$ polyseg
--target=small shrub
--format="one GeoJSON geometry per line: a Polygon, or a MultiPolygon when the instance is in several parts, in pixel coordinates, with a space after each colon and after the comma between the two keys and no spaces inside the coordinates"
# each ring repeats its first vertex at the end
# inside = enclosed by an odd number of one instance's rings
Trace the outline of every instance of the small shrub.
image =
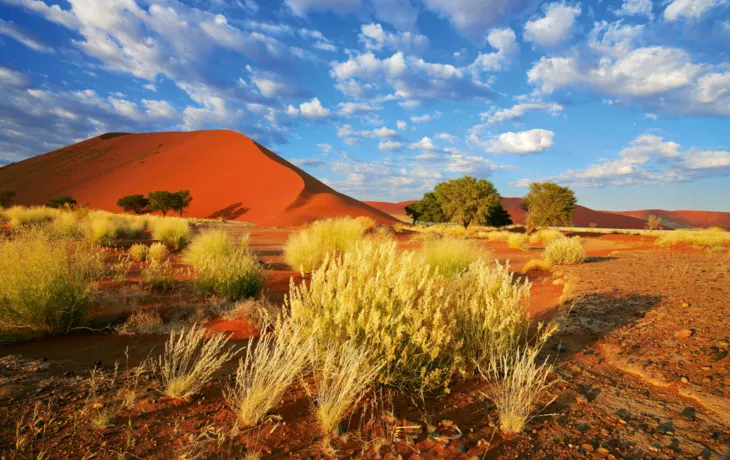
{"type": "Polygon", "coordinates": [[[552,271],[552,265],[547,261],[543,259],[531,259],[526,262],[522,270],[523,273],[525,274],[529,273],[533,271],[552,271]]]}
{"type": "Polygon", "coordinates": [[[0,320],[12,324],[52,333],[64,333],[79,324],[85,317],[95,289],[95,283],[99,278],[103,270],[102,254],[81,245],[69,245],[52,240],[48,234],[39,229],[30,229],[15,232],[12,239],[0,238],[0,320]]]}
{"type": "Polygon", "coordinates": [[[552,366],[545,361],[540,365],[536,361],[540,346],[531,348],[519,348],[495,361],[482,376],[486,379],[493,381],[493,385],[486,395],[496,404],[501,428],[505,433],[519,433],[534,416],[534,406],[542,394],[552,386],[555,382],[548,382],[549,375],[552,371],[552,366]]]}
{"type": "Polygon", "coordinates": [[[115,329],[118,334],[123,335],[153,334],[160,332],[163,324],[162,319],[157,311],[151,310],[135,310],[124,323],[115,329]]]}
{"type": "Polygon", "coordinates": [[[269,322],[280,313],[280,308],[270,303],[264,298],[259,299],[250,298],[238,301],[229,308],[221,311],[221,317],[226,320],[239,320],[244,319],[254,324],[261,329],[268,322],[269,322]]]}
{"type": "Polygon", "coordinates": [[[73,197],[69,196],[59,196],[58,198],[52,199],[47,202],[46,206],[50,208],[63,209],[73,209],[77,206],[77,201],[73,197]]]}
{"type": "Polygon", "coordinates": [[[264,334],[254,347],[253,341],[249,341],[245,356],[240,360],[234,384],[224,390],[225,401],[244,427],[253,426],[260,422],[281,398],[284,393],[302,371],[312,351],[312,338],[305,339],[297,328],[292,328],[292,323],[284,322],[277,325],[276,331],[264,334]]]}
{"type": "Polygon", "coordinates": [[[153,288],[168,289],[174,287],[175,283],[175,272],[168,260],[161,262],[150,262],[149,265],[142,270],[141,277],[144,283],[153,288]]]}
{"type": "Polygon", "coordinates": [[[80,239],[84,233],[82,225],[79,221],[75,213],[67,212],[60,212],[54,219],[51,228],[51,232],[53,236],[62,239],[69,239],[71,240],[80,239]]]}
{"type": "Polygon", "coordinates": [[[444,238],[439,240],[433,240],[424,242],[421,249],[421,253],[425,259],[426,263],[437,270],[443,275],[449,277],[453,277],[462,273],[467,270],[470,265],[479,258],[480,252],[476,245],[471,240],[444,238]]]}
{"type": "Polygon", "coordinates": [[[142,262],[146,260],[148,255],[148,247],[143,244],[138,243],[131,246],[129,250],[129,254],[132,260],[136,262],[142,262]]]}
{"type": "Polygon", "coordinates": [[[722,247],[726,245],[730,245],[730,232],[726,232],[722,227],[714,227],[706,229],[694,229],[676,230],[664,233],[663,232],[654,243],[661,246],[671,245],[684,242],[697,246],[710,248],[715,247],[722,247]]]}
{"type": "Polygon", "coordinates": [[[348,410],[356,405],[363,397],[370,386],[374,384],[384,364],[373,360],[366,349],[361,348],[350,342],[341,345],[335,344],[328,349],[323,359],[320,372],[315,372],[315,380],[316,394],[314,411],[323,433],[327,437],[338,434],[338,426],[348,410]]]}
{"type": "Polygon", "coordinates": [[[512,233],[509,237],[507,241],[509,247],[516,249],[524,250],[524,245],[528,238],[526,234],[522,233],[512,233]]]}
{"type": "Polygon", "coordinates": [[[14,206],[4,211],[4,215],[10,222],[10,226],[14,228],[33,226],[44,224],[51,221],[61,213],[58,210],[44,207],[28,207],[14,206]]]}
{"type": "Polygon", "coordinates": [[[89,241],[95,244],[103,246],[109,246],[114,243],[117,237],[117,225],[113,220],[105,216],[91,217],[88,223],[88,232],[87,234],[89,241]]]}
{"type": "Polygon", "coordinates": [[[165,244],[174,251],[178,251],[184,247],[189,238],[190,229],[188,223],[184,219],[170,218],[155,218],[150,221],[152,226],[152,238],[165,244]]]}
{"type": "Polygon", "coordinates": [[[560,238],[552,241],[546,245],[543,254],[543,259],[552,265],[566,265],[583,263],[586,257],[581,241],[579,237],[571,238],[560,238]]]}
{"type": "Polygon", "coordinates": [[[131,258],[127,255],[121,256],[117,262],[111,266],[112,278],[116,283],[121,283],[127,280],[130,269],[131,271],[132,263],[131,258]]]}
{"type": "Polygon", "coordinates": [[[649,215],[646,222],[645,229],[648,230],[653,231],[661,229],[662,218],[660,216],[654,215],[649,215]]]}
{"type": "Polygon", "coordinates": [[[220,334],[205,340],[206,331],[194,325],[187,330],[173,331],[165,345],[164,351],[158,362],[158,367],[163,387],[164,394],[175,399],[184,399],[198,393],[212,377],[215,372],[227,361],[233,357],[235,353],[224,350],[228,341],[228,337],[220,334]]]}
{"type": "Polygon", "coordinates": [[[147,259],[152,263],[161,263],[167,259],[168,255],[168,250],[166,244],[159,242],[151,244],[147,250],[147,259]]]}
{"type": "Polygon", "coordinates": [[[531,244],[541,243],[545,245],[557,239],[564,238],[566,237],[561,231],[553,229],[542,229],[537,231],[530,234],[529,241],[531,244]]]}
{"type": "MultiPolygon", "coordinates": [[[[209,257],[225,257],[230,255],[234,249],[234,245],[232,239],[227,232],[219,230],[209,230],[200,234],[194,238],[186,249],[183,258],[184,262],[194,267],[201,266],[209,257]]],[[[243,239],[243,244],[247,244],[248,234],[243,239]]]]}
{"type": "Polygon", "coordinates": [[[295,269],[301,269],[308,272],[320,266],[328,254],[339,254],[351,247],[358,241],[362,239],[366,229],[364,221],[350,218],[336,218],[323,220],[314,222],[308,227],[290,236],[284,250],[286,262],[295,269]]]}

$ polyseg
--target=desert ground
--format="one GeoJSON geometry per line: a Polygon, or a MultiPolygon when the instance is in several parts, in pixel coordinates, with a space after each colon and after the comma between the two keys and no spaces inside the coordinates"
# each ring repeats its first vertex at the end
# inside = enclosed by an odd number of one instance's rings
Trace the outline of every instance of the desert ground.
{"type": "MultiPolygon", "coordinates": [[[[312,410],[311,395],[314,389],[311,375],[297,380],[260,424],[247,428],[238,427],[236,415],[227,406],[222,389],[234,379],[237,358],[228,360],[198,394],[181,400],[165,396],[153,371],[136,367],[161,353],[171,329],[197,323],[211,333],[230,333],[229,347],[240,351],[261,334],[260,324],[250,310],[237,316],[220,312],[225,300],[192,290],[180,255],[173,253],[169,259],[176,270],[173,283],[165,288],[150,287],[141,279],[142,263],[132,263],[123,279],[103,279],[84,328],[62,335],[30,338],[22,332],[5,333],[0,351],[0,444],[5,458],[136,458],[413,458],[727,458],[730,441],[730,310],[730,254],[685,244],[658,246],[654,235],[580,232],[586,263],[523,271],[528,260],[539,258],[544,244],[527,242],[522,249],[509,247],[506,242],[470,237],[477,249],[508,265],[517,278],[531,281],[528,312],[534,323],[551,321],[559,326],[539,355],[554,365],[549,379],[555,383],[537,401],[534,417],[519,434],[502,433],[495,405],[485,396],[487,383],[478,376],[456,378],[448,392],[410,393],[386,386],[374,387],[343,419],[336,436],[323,436],[312,410]],[[159,313],[160,322],[137,330],[124,330],[131,314],[142,311],[159,313]],[[133,388],[134,397],[123,406],[118,399],[120,390],[133,388]]],[[[194,226],[193,234],[216,228],[233,235],[250,233],[249,248],[263,264],[267,280],[263,295],[273,309],[281,310],[290,285],[308,279],[284,261],[286,240],[301,228],[253,226],[239,223],[201,222],[194,226]]],[[[405,226],[397,232],[372,237],[394,239],[401,251],[417,248],[428,239],[405,226]]],[[[107,268],[111,268],[136,240],[121,240],[103,252],[107,268]]],[[[147,233],[139,240],[146,245],[153,243],[147,233]]]]}

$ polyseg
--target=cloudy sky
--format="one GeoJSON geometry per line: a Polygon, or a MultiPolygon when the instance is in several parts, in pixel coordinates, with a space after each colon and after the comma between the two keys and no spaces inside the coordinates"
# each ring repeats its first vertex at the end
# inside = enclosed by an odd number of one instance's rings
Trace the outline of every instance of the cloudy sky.
{"type": "Polygon", "coordinates": [[[227,128],[245,133],[339,190],[360,199],[399,200],[418,198],[438,181],[467,174],[491,179],[504,196],[522,196],[529,181],[550,179],[574,188],[581,203],[598,209],[692,208],[730,210],[730,0],[605,0],[596,2],[515,0],[0,0],[0,164],[13,162],[109,131],[147,131],[227,128]]]}

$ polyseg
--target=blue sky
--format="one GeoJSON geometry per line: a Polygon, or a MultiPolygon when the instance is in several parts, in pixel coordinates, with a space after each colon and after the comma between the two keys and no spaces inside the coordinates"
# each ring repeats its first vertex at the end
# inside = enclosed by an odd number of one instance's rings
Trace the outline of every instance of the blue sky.
{"type": "Polygon", "coordinates": [[[596,2],[505,0],[0,0],[0,164],[20,160],[109,131],[149,131],[227,128],[245,133],[340,191],[358,198],[391,201],[418,198],[438,181],[467,174],[491,179],[504,196],[522,196],[529,181],[552,180],[573,187],[581,204],[600,209],[701,209],[730,211],[730,0],[607,0],[596,2]]]}

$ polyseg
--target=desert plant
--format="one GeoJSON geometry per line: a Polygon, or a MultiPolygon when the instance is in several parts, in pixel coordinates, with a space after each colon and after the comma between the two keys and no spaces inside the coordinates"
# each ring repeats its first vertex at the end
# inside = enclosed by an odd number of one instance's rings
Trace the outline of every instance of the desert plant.
{"type": "Polygon", "coordinates": [[[722,227],[712,227],[705,229],[694,229],[674,230],[670,232],[662,233],[655,242],[655,244],[662,246],[675,244],[685,242],[696,246],[712,248],[715,247],[722,247],[726,245],[730,245],[730,232],[725,231],[722,227]]]}
{"type": "Polygon", "coordinates": [[[46,206],[50,208],[62,209],[71,209],[76,208],[77,202],[73,197],[69,196],[59,196],[58,198],[52,199],[47,202],[46,206]]]}
{"type": "MultiPolygon", "coordinates": [[[[185,263],[195,267],[202,265],[206,260],[212,257],[225,257],[230,255],[234,249],[234,242],[227,232],[220,230],[207,230],[194,237],[184,252],[183,259],[185,263]]],[[[248,235],[244,235],[240,243],[247,245],[248,235]]]]}
{"type": "Polygon", "coordinates": [[[59,215],[60,211],[51,208],[43,207],[30,207],[14,206],[4,211],[4,215],[10,222],[10,226],[15,228],[41,225],[51,221],[59,215]]]}
{"type": "Polygon", "coordinates": [[[534,182],[529,185],[530,189],[529,193],[524,197],[522,202],[523,208],[526,212],[526,224],[529,231],[537,227],[560,226],[572,226],[572,219],[576,206],[577,201],[574,193],[570,188],[561,186],[555,183],[549,182],[540,183],[534,182]]]}
{"type": "Polygon", "coordinates": [[[158,262],[150,261],[150,263],[142,270],[141,277],[144,283],[153,288],[158,288],[165,289],[172,288],[175,284],[175,273],[169,261],[158,262]]]}
{"type": "Polygon", "coordinates": [[[539,399],[555,382],[549,382],[548,378],[553,366],[549,365],[547,359],[541,364],[537,364],[537,356],[540,351],[540,346],[533,347],[520,347],[494,360],[487,370],[482,372],[482,376],[493,383],[486,395],[496,404],[501,428],[505,433],[520,433],[531,419],[535,417],[534,406],[539,399]]]}
{"type": "Polygon", "coordinates": [[[522,272],[526,274],[535,271],[552,271],[552,265],[547,261],[543,259],[531,259],[527,261],[523,267],[522,272]]]}
{"type": "Polygon", "coordinates": [[[485,218],[485,225],[493,227],[504,227],[513,224],[510,213],[504,208],[501,202],[498,202],[489,212],[485,218]]]}
{"type": "Polygon", "coordinates": [[[483,223],[500,200],[500,196],[493,184],[489,181],[468,176],[440,183],[434,188],[434,193],[445,215],[453,222],[462,225],[467,228],[471,222],[483,223]]]}
{"type": "Polygon", "coordinates": [[[167,259],[168,255],[168,251],[167,246],[163,243],[159,242],[155,242],[150,245],[146,252],[147,258],[151,263],[161,263],[167,259]]]}
{"type": "Polygon", "coordinates": [[[239,320],[244,319],[261,329],[269,322],[271,322],[280,312],[280,307],[276,306],[268,301],[265,297],[260,298],[249,298],[238,301],[221,310],[221,318],[228,320],[239,320]]]}
{"type": "Polygon", "coordinates": [[[6,208],[10,206],[15,198],[17,194],[13,191],[8,189],[0,189],[0,208],[6,208]]]}
{"type": "Polygon", "coordinates": [[[547,244],[543,253],[543,259],[551,265],[566,265],[583,263],[586,257],[581,241],[579,237],[573,237],[571,238],[559,238],[547,244]]]}
{"type": "Polygon", "coordinates": [[[128,212],[131,211],[138,215],[144,213],[149,205],[149,200],[141,194],[134,194],[136,195],[131,195],[120,198],[117,202],[117,206],[128,212]]]}
{"type": "Polygon", "coordinates": [[[245,355],[239,363],[234,384],[224,390],[225,401],[244,427],[255,425],[260,422],[279,400],[292,383],[301,373],[312,353],[312,339],[301,334],[300,330],[288,321],[278,323],[275,331],[264,333],[254,347],[253,341],[249,341],[245,355]]]}
{"type": "Polygon", "coordinates": [[[453,277],[462,273],[468,269],[471,264],[479,258],[480,252],[476,245],[471,241],[462,239],[444,238],[442,239],[426,241],[422,244],[421,253],[429,265],[437,270],[443,275],[449,277],[453,277]]]}
{"type": "Polygon", "coordinates": [[[660,216],[654,215],[649,215],[647,219],[647,223],[646,224],[645,229],[652,231],[658,230],[661,229],[661,225],[662,219],[660,216]]]}
{"type": "Polygon", "coordinates": [[[152,227],[152,238],[164,243],[174,251],[182,249],[188,241],[190,230],[188,223],[184,219],[172,218],[156,218],[151,221],[152,227]]]}
{"type": "MultiPolygon", "coordinates": [[[[420,222],[435,223],[449,222],[436,196],[432,191],[424,194],[421,200],[408,206],[418,214],[417,220],[420,222]]],[[[415,214],[407,214],[413,218],[415,214]]]]}
{"type": "Polygon", "coordinates": [[[363,238],[365,228],[360,221],[350,218],[337,218],[317,221],[289,237],[284,250],[285,260],[292,268],[310,271],[320,266],[328,254],[340,254],[345,250],[352,247],[355,243],[363,238]]]}
{"type": "Polygon", "coordinates": [[[89,218],[87,236],[89,241],[95,244],[103,246],[109,246],[113,244],[117,237],[117,224],[112,219],[105,216],[95,216],[89,218]]]}
{"type": "MultiPolygon", "coordinates": [[[[142,262],[146,260],[148,256],[148,246],[140,243],[135,243],[137,244],[132,245],[129,250],[129,254],[132,260],[136,262],[142,262]]],[[[164,249],[166,249],[163,244],[164,249]]]]}
{"type": "Polygon", "coordinates": [[[206,293],[216,293],[230,300],[236,300],[256,296],[261,293],[266,283],[266,279],[262,271],[262,267],[255,256],[245,246],[237,247],[229,256],[212,256],[197,263],[194,272],[194,283],[202,291],[206,293]]]}
{"type": "Polygon", "coordinates": [[[111,266],[111,271],[113,280],[118,283],[121,283],[127,280],[129,272],[132,266],[132,261],[129,255],[120,256],[117,262],[111,266]]]}
{"type": "Polygon", "coordinates": [[[406,215],[412,219],[413,225],[416,225],[420,218],[423,214],[423,212],[418,205],[418,201],[405,206],[404,208],[406,215]]]}
{"type": "Polygon", "coordinates": [[[526,234],[522,233],[512,233],[509,237],[507,241],[509,247],[511,248],[524,250],[524,245],[528,238],[526,234]]]}
{"type": "Polygon", "coordinates": [[[148,194],[148,207],[151,212],[160,211],[164,216],[175,207],[176,203],[175,204],[176,199],[173,193],[166,191],[153,191],[148,194]]]}
{"type": "Polygon", "coordinates": [[[179,190],[173,194],[172,206],[172,210],[178,212],[180,217],[182,217],[184,210],[189,206],[193,199],[191,194],[190,194],[189,190],[179,190]]]}
{"type": "Polygon", "coordinates": [[[76,214],[71,212],[60,212],[53,220],[51,229],[51,233],[56,237],[62,239],[79,239],[83,237],[84,231],[83,227],[76,214]]]}
{"type": "Polygon", "coordinates": [[[385,363],[374,360],[370,355],[368,350],[360,347],[352,342],[348,342],[341,344],[334,344],[328,348],[321,360],[320,370],[314,374],[316,391],[314,411],[323,434],[327,437],[338,434],[338,426],[344,417],[345,413],[362,399],[369,388],[376,380],[385,363]]]}
{"type": "Polygon", "coordinates": [[[160,332],[163,324],[162,319],[157,311],[153,310],[135,310],[127,319],[127,320],[115,329],[118,334],[125,335],[151,334],[160,332]]]}
{"type": "Polygon", "coordinates": [[[183,399],[197,394],[210,380],[215,372],[227,361],[236,355],[233,351],[225,350],[228,340],[227,336],[220,334],[215,335],[206,340],[206,330],[193,325],[189,328],[171,332],[163,353],[158,362],[158,370],[161,380],[164,394],[175,399],[183,399]]]}
{"type": "Polygon", "coordinates": [[[39,229],[15,231],[11,239],[0,238],[0,320],[12,324],[52,333],[64,333],[79,324],[85,316],[95,290],[95,284],[104,269],[101,254],[83,245],[70,245],[53,241],[48,234],[39,229]]]}
{"type": "Polygon", "coordinates": [[[530,243],[534,244],[540,242],[544,244],[550,243],[550,242],[560,238],[565,238],[565,235],[561,231],[553,229],[541,229],[530,234],[529,239],[530,243]]]}

